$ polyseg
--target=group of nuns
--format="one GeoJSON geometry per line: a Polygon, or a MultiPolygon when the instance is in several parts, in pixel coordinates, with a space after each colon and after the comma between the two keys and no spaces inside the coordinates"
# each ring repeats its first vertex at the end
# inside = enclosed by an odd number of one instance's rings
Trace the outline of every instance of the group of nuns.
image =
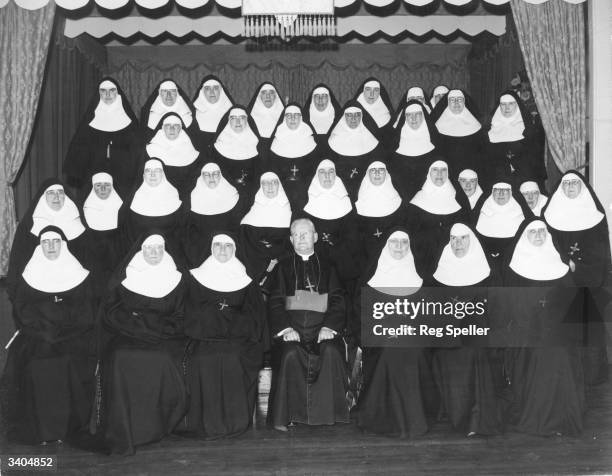
{"type": "MultiPolygon", "coordinates": [[[[286,104],[273,83],[260,85],[247,108],[237,104],[217,77],[205,76],[192,101],[172,79],[161,82],[145,104],[138,121],[117,81],[104,77],[71,144],[64,163],[64,180],[46,180],[18,228],[11,254],[8,285],[16,327],[2,384],[9,394],[8,411],[16,438],[34,444],[69,439],[79,445],[101,445],[112,453],[132,454],[137,447],[176,431],[209,439],[241,434],[250,426],[256,399],[258,373],[274,341],[267,322],[266,295],[277,262],[294,254],[289,238],[292,219],[309,218],[317,233],[316,254],[334,266],[347,295],[346,341],[363,350],[363,377],[355,409],[357,425],[367,431],[404,437],[423,435],[436,418],[449,421],[453,429],[466,435],[492,435],[509,429],[538,435],[575,434],[582,430],[585,384],[601,381],[606,368],[602,333],[595,330],[578,345],[539,345],[571,294],[566,289],[603,287],[611,257],[604,208],[580,172],[566,172],[549,198],[542,193],[546,176],[529,118],[515,92],[502,93],[487,129],[466,92],[438,86],[429,100],[421,87],[410,87],[395,110],[381,82],[369,78],[342,108],[324,83],[313,88],[305,105],[286,104]],[[375,348],[362,344],[359,297],[367,287],[386,295],[388,289],[417,291],[425,286],[448,287],[451,294],[471,288],[508,287],[497,320],[516,342],[494,349],[456,345],[451,348],[375,348]]],[[[585,320],[597,321],[599,306],[586,298],[585,320]]]]}

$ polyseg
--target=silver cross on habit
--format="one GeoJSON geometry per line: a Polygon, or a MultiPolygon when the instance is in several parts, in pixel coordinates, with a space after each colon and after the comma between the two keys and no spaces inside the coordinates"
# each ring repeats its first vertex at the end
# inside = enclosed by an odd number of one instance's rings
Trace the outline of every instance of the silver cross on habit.
{"type": "Polygon", "coordinates": [[[377,228],[375,233],[372,235],[375,236],[377,238],[379,238],[382,234],[382,232],[377,228]]]}
{"type": "Polygon", "coordinates": [[[315,286],[311,283],[309,278],[307,275],[306,280],[308,284],[305,287],[309,289],[310,292],[314,292],[314,290],[315,286]]]}
{"type": "Polygon", "coordinates": [[[230,306],[226,303],[225,299],[223,299],[223,301],[218,303],[219,305],[219,310],[223,311],[224,309],[225,308],[230,306]]]}
{"type": "Polygon", "coordinates": [[[295,181],[297,178],[297,173],[299,172],[299,168],[294,164],[290,170],[292,173],[292,177],[291,175],[290,180],[295,181]]]}
{"type": "Polygon", "coordinates": [[[58,298],[58,296],[54,296],[54,302],[57,303],[62,302],[63,300],[63,298],[58,298]]]}
{"type": "Polygon", "coordinates": [[[576,253],[580,251],[580,249],[578,245],[578,242],[577,242],[573,244],[575,245],[571,245],[570,248],[570,256],[572,256],[576,253]]]}
{"type": "Polygon", "coordinates": [[[547,302],[546,298],[543,299],[538,301],[542,308],[544,308],[545,307],[547,302]]]}
{"type": "Polygon", "coordinates": [[[350,179],[352,179],[354,175],[357,175],[359,173],[357,168],[353,168],[351,171],[350,175],[350,179]]]}
{"type": "Polygon", "coordinates": [[[327,243],[331,246],[333,246],[333,242],[331,240],[331,234],[329,233],[322,233],[322,240],[327,243]]]}
{"type": "Polygon", "coordinates": [[[270,242],[269,242],[265,239],[261,239],[260,242],[261,243],[267,248],[271,248],[272,246],[270,242]]]}
{"type": "Polygon", "coordinates": [[[243,185],[245,185],[245,180],[248,175],[248,173],[243,170],[241,170],[241,177],[237,179],[237,183],[243,185]]]}

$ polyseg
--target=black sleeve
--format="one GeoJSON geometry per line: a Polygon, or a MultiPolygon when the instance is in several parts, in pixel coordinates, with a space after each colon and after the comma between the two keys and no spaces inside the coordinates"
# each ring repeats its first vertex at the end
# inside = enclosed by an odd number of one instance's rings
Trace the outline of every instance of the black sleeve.
{"type": "Polygon", "coordinates": [[[339,333],[340,334],[344,332],[346,321],[346,312],[345,291],[341,284],[334,267],[330,267],[329,271],[328,290],[328,306],[323,325],[339,333]]]}

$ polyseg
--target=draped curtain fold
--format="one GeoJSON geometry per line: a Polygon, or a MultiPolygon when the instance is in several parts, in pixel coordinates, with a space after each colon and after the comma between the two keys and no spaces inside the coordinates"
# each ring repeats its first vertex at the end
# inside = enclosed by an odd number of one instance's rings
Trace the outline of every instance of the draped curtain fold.
{"type": "Polygon", "coordinates": [[[572,169],[584,169],[586,161],[586,113],[587,105],[586,82],[586,62],[584,6],[571,4],[566,2],[549,2],[539,5],[532,5],[521,0],[511,0],[511,7],[528,75],[530,79],[536,103],[542,119],[552,157],[558,168],[563,172],[572,169]]]}
{"type": "Polygon", "coordinates": [[[25,156],[36,114],[53,24],[56,3],[51,3],[41,10],[27,11],[11,2],[0,10],[0,85],[0,135],[0,223],[0,276],[7,275],[9,255],[16,226],[15,202],[12,186],[25,156]]]}

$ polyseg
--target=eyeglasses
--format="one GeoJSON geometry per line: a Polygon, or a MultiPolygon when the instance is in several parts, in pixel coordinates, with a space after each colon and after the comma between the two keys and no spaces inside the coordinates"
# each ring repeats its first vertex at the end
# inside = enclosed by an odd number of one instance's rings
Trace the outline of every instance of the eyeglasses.
{"type": "Polygon", "coordinates": [[[65,191],[61,190],[49,190],[45,192],[45,195],[48,197],[58,198],[66,196],[65,195],[65,191]]]}
{"type": "Polygon", "coordinates": [[[570,186],[576,186],[580,184],[581,184],[581,180],[577,179],[572,179],[568,180],[563,180],[562,183],[563,185],[570,186]]]}
{"type": "Polygon", "coordinates": [[[301,113],[286,113],[284,116],[285,119],[290,120],[296,120],[301,119],[302,115],[301,113]]]}
{"type": "Polygon", "coordinates": [[[202,174],[203,178],[208,179],[212,178],[217,179],[219,179],[221,175],[221,173],[220,171],[216,171],[211,173],[207,172],[203,172],[202,174]]]}
{"type": "Polygon", "coordinates": [[[454,98],[449,98],[448,101],[451,104],[463,104],[465,103],[465,99],[461,97],[452,97],[454,98]]]}

